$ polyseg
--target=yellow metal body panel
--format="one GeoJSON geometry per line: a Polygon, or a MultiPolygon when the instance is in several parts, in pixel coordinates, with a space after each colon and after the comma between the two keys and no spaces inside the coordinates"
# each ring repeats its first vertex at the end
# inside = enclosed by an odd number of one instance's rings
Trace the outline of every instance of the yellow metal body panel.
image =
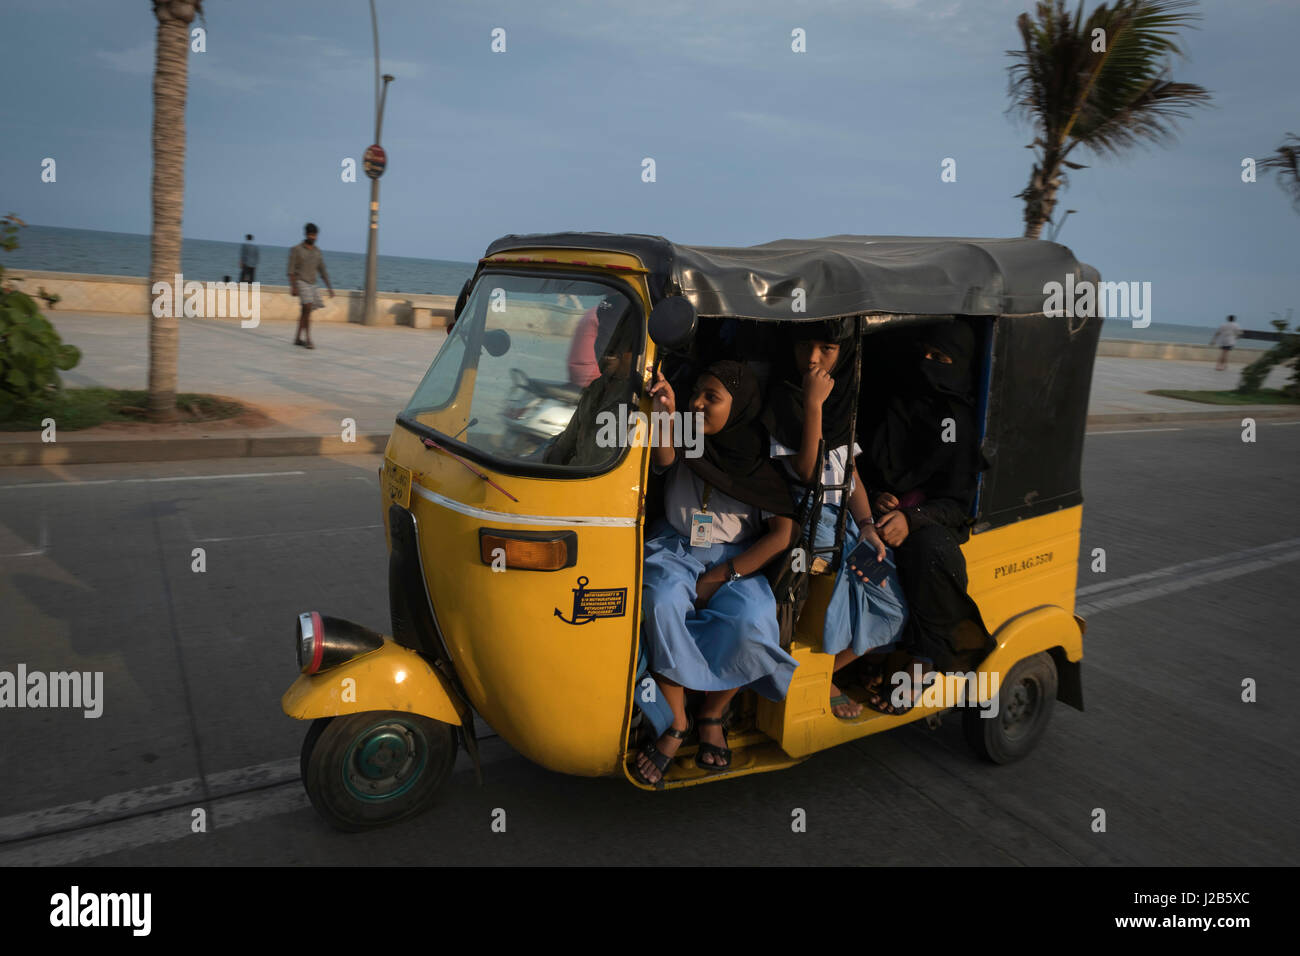
{"type": "MultiPolygon", "coordinates": [[[[999,683],[1016,662],[1050,648],[1061,646],[1070,662],[1082,659],[1082,625],[1073,617],[1082,506],[1078,506],[974,535],[962,548],[968,567],[968,590],[999,645],[980,666],[979,672],[998,675],[999,683]]],[[[787,697],[779,703],[758,699],[757,722],[759,729],[777,741],[791,757],[801,757],[832,746],[908,723],[942,711],[944,706],[918,706],[901,715],[885,715],[866,709],[856,721],[839,720],[831,712],[829,703],[833,656],[820,652],[823,617],[831,586],[831,577],[817,575],[790,651],[798,662],[787,697]]],[[[946,700],[955,700],[961,677],[947,677],[946,700]]]]}
{"type": "MultiPolygon", "coordinates": [[[[619,773],[630,714],[637,643],[642,563],[642,491],[650,458],[645,447],[630,447],[613,470],[594,478],[556,479],[508,475],[478,462],[474,466],[519,500],[511,500],[449,455],[423,445],[419,436],[400,426],[392,431],[385,457],[412,472],[410,508],[416,518],[422,562],[432,604],[459,677],[474,708],[515,750],[544,767],[573,775],[594,776],[619,773]],[[577,564],[561,571],[495,570],[481,561],[478,529],[573,532],[577,535],[577,564]],[[622,613],[573,624],[578,578],[586,578],[584,592],[605,591],[605,610],[616,611],[621,590],[622,613]]],[[[529,250],[528,257],[553,256],[592,262],[599,258],[642,269],[632,256],[597,255],[577,250],[529,250]]],[[[638,273],[613,272],[633,285],[648,315],[648,293],[638,273]]],[[[445,433],[455,433],[465,422],[435,420],[423,414],[419,418],[445,433]]],[[[647,378],[654,351],[648,346],[641,375],[647,378]]]]}
{"type": "Polygon", "coordinates": [[[462,720],[441,678],[420,655],[387,639],[382,647],[317,675],[300,675],[282,697],[281,703],[284,713],[297,719],[310,719],[370,711],[393,710],[419,714],[453,725],[460,725],[462,720]]]}
{"type": "MultiPolygon", "coordinates": [[[[480,261],[485,265],[500,265],[511,266],[522,263],[543,268],[547,265],[584,268],[592,267],[603,270],[608,274],[619,275],[629,279],[636,275],[645,275],[648,271],[637,257],[624,253],[568,248],[529,248],[517,250],[503,251],[480,261]]],[[[647,303],[646,314],[650,310],[647,303]]],[[[640,284],[633,282],[635,288],[640,284]]]]}

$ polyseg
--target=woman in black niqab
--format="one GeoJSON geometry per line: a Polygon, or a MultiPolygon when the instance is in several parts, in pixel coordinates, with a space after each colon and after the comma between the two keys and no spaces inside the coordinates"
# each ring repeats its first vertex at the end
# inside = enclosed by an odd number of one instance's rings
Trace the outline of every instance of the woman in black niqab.
{"type": "MultiPolygon", "coordinates": [[[[868,486],[881,535],[888,543],[900,532],[906,536],[894,547],[910,614],[902,636],[903,652],[891,655],[882,673],[909,670],[912,660],[929,661],[928,670],[949,671],[973,669],[996,645],[968,593],[965,561],[958,545],[969,537],[970,516],[982,463],[974,411],[975,336],[971,326],[959,319],[921,329],[911,338],[912,363],[905,363],[893,392],[874,416],[866,416],[865,451],[860,472],[868,486]]],[[[889,700],[889,682],[867,703],[878,711],[897,712],[889,700]]]]}

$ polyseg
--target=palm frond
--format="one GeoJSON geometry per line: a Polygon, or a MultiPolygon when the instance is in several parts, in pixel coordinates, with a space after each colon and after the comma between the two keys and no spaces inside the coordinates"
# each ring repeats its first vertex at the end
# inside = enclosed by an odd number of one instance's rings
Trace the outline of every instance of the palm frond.
{"type": "Polygon", "coordinates": [[[1079,144],[1098,153],[1116,152],[1142,141],[1164,141],[1174,134],[1174,121],[1210,99],[1209,92],[1194,84],[1172,81],[1168,58],[1183,55],[1177,32],[1201,17],[1193,12],[1195,0],[1118,0],[1112,8],[1102,3],[1085,18],[1082,3],[1072,16],[1060,0],[1043,0],[1037,4],[1033,18],[1027,12],[1016,19],[1023,49],[1007,51],[1015,62],[1009,67],[1011,111],[1031,120],[1039,137],[1048,144],[1048,152],[1065,153],[1079,144]],[[1104,31],[1106,51],[1092,50],[1095,29],[1104,31]]]}
{"type": "Polygon", "coordinates": [[[1288,133],[1276,151],[1258,163],[1259,168],[1267,170],[1276,170],[1279,185],[1289,194],[1296,209],[1300,212],[1300,137],[1293,133],[1288,133]]]}

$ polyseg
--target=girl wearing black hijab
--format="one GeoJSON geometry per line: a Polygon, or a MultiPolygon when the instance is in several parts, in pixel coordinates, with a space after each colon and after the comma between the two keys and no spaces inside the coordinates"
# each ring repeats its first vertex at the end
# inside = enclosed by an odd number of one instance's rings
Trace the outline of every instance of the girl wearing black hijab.
{"type": "Polygon", "coordinates": [[[971,509],[983,460],[979,452],[973,381],[975,337],[970,325],[956,319],[920,329],[912,338],[909,359],[889,399],[866,424],[867,447],[861,471],[868,486],[878,533],[885,543],[894,547],[909,613],[902,640],[907,653],[890,655],[881,674],[890,675],[896,686],[878,685],[867,705],[885,713],[900,713],[910,708],[921,689],[895,677],[900,669],[912,679],[917,671],[908,665],[928,661],[927,671],[971,670],[996,646],[968,593],[965,560],[958,546],[968,539],[971,509]]]}
{"type": "MultiPolygon", "coordinates": [[[[658,700],[669,706],[641,706],[660,736],[638,755],[635,771],[641,782],[657,786],[691,725],[685,710],[685,687],[706,692],[697,715],[700,742],[696,765],[708,771],[728,770],[732,759],[720,717],[737,691],[747,687],[777,702],[784,698],[797,661],[780,647],[775,600],[766,578],[757,572],[791,545],[795,534],[790,489],[768,456],[768,438],[758,420],[762,405],[757,382],[745,364],[723,360],[709,366],[698,378],[685,413],[697,413],[703,437],[699,456],[687,457],[674,445],[679,435],[663,433],[651,456],[655,473],[666,473],[665,517],[647,532],[642,609],[642,647],[658,687],[658,700]]],[[[658,372],[651,393],[656,414],[677,412],[673,388],[658,372]]]]}
{"type": "MultiPolygon", "coordinates": [[[[834,656],[833,671],[838,671],[865,653],[894,643],[902,630],[907,610],[892,554],[875,532],[869,501],[853,461],[861,451],[850,432],[854,400],[852,366],[855,346],[852,319],[797,324],[787,334],[787,355],[784,370],[771,387],[763,420],[772,436],[770,452],[783,461],[797,500],[805,498],[806,487],[814,483],[818,444],[824,440],[823,486],[843,484],[847,473],[853,477],[847,503],[854,521],[846,521],[843,554],[847,557],[861,540],[870,544],[878,560],[885,563],[879,575],[864,576],[851,571],[845,562],[838,571],[824,615],[822,651],[834,656]]],[[[843,491],[822,491],[822,507],[812,543],[817,549],[832,547],[844,498],[843,491]]],[[[834,717],[849,720],[862,715],[862,704],[846,696],[832,680],[829,703],[834,717]]],[[[809,495],[809,510],[796,516],[805,526],[812,515],[809,495]]]]}

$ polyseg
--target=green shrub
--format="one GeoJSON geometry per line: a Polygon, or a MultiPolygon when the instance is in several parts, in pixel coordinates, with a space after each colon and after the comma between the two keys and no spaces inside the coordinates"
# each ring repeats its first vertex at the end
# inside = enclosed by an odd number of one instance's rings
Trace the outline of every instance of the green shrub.
{"type": "MultiPolygon", "coordinates": [[[[56,397],[61,384],[58,371],[71,369],[80,361],[81,353],[75,346],[65,344],[50,322],[41,314],[32,298],[3,281],[4,268],[0,265],[0,420],[5,420],[20,412],[38,409],[56,397]]],[[[9,250],[17,247],[17,231],[23,222],[11,214],[0,219],[0,247],[9,250]]]]}
{"type": "Polygon", "coordinates": [[[1290,381],[1282,390],[1286,394],[1295,395],[1300,394],[1300,334],[1287,331],[1288,321],[1275,319],[1270,322],[1281,334],[1281,341],[1243,369],[1236,391],[1242,393],[1259,391],[1270,370],[1278,364],[1291,367],[1293,371],[1290,381]]]}

